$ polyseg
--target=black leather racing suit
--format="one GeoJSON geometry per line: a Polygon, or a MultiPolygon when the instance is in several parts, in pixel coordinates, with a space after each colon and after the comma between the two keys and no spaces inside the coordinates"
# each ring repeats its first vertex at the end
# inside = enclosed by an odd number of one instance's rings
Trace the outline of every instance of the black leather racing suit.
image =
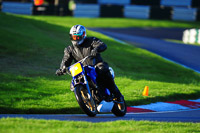
{"type": "Polygon", "coordinates": [[[64,56],[61,63],[60,68],[61,71],[64,71],[66,67],[70,66],[73,60],[76,62],[90,55],[95,55],[93,59],[90,59],[86,61],[84,65],[91,65],[95,66],[97,74],[97,80],[96,78],[97,84],[97,85],[100,89],[105,87],[109,89],[117,98],[121,98],[121,94],[114,82],[114,81],[109,70],[109,67],[107,63],[103,61],[103,60],[100,55],[100,53],[106,50],[107,48],[106,44],[105,44],[100,40],[98,38],[92,37],[86,37],[84,41],[80,46],[77,46],[71,45],[64,49],[64,56]]]}

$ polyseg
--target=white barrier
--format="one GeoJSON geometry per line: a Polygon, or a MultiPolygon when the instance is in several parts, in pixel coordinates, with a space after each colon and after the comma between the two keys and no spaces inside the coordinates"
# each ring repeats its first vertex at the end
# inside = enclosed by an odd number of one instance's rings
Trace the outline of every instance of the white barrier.
{"type": "Polygon", "coordinates": [[[196,20],[197,10],[196,8],[188,8],[174,7],[172,17],[173,20],[178,20],[191,21],[195,21],[196,20]]]}
{"type": "Polygon", "coordinates": [[[196,43],[200,44],[200,29],[188,29],[184,31],[183,34],[183,38],[182,39],[184,43],[189,43],[193,44],[196,43]]]}
{"type": "Polygon", "coordinates": [[[75,9],[74,12],[74,17],[100,17],[100,5],[94,4],[77,4],[75,9]]]}
{"type": "Polygon", "coordinates": [[[14,2],[2,2],[2,12],[6,12],[10,13],[19,14],[31,15],[32,13],[32,5],[33,7],[32,3],[28,3],[14,2]]]}
{"type": "Polygon", "coordinates": [[[198,30],[197,43],[200,44],[200,29],[198,30]]]}
{"type": "Polygon", "coordinates": [[[148,6],[125,6],[124,9],[124,17],[131,18],[148,19],[149,18],[150,12],[150,7],[148,6]]]}

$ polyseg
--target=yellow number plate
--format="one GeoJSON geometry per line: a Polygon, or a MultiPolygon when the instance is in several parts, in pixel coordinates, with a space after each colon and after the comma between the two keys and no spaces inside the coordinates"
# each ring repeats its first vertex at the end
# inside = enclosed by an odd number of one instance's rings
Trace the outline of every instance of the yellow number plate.
{"type": "Polygon", "coordinates": [[[81,64],[79,63],[77,63],[71,67],[70,70],[71,73],[73,77],[79,74],[83,71],[82,68],[81,64]]]}

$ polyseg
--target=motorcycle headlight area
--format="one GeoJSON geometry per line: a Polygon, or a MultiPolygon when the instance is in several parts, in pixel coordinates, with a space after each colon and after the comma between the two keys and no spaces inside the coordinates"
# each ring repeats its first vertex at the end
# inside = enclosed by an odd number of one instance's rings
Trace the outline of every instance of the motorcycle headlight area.
{"type": "Polygon", "coordinates": [[[110,66],[109,68],[110,72],[114,80],[115,76],[114,71],[110,66]]]}
{"type": "Polygon", "coordinates": [[[74,64],[74,65],[69,68],[71,69],[69,69],[73,77],[81,73],[82,71],[83,73],[83,71],[82,67],[80,63],[78,63],[74,64]]]}

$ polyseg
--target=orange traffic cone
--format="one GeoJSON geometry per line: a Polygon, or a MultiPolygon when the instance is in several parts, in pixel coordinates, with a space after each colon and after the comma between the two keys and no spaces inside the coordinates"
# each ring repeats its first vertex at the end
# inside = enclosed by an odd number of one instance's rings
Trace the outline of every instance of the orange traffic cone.
{"type": "Polygon", "coordinates": [[[146,85],[142,94],[144,96],[148,96],[149,87],[147,86],[146,85]]]}

